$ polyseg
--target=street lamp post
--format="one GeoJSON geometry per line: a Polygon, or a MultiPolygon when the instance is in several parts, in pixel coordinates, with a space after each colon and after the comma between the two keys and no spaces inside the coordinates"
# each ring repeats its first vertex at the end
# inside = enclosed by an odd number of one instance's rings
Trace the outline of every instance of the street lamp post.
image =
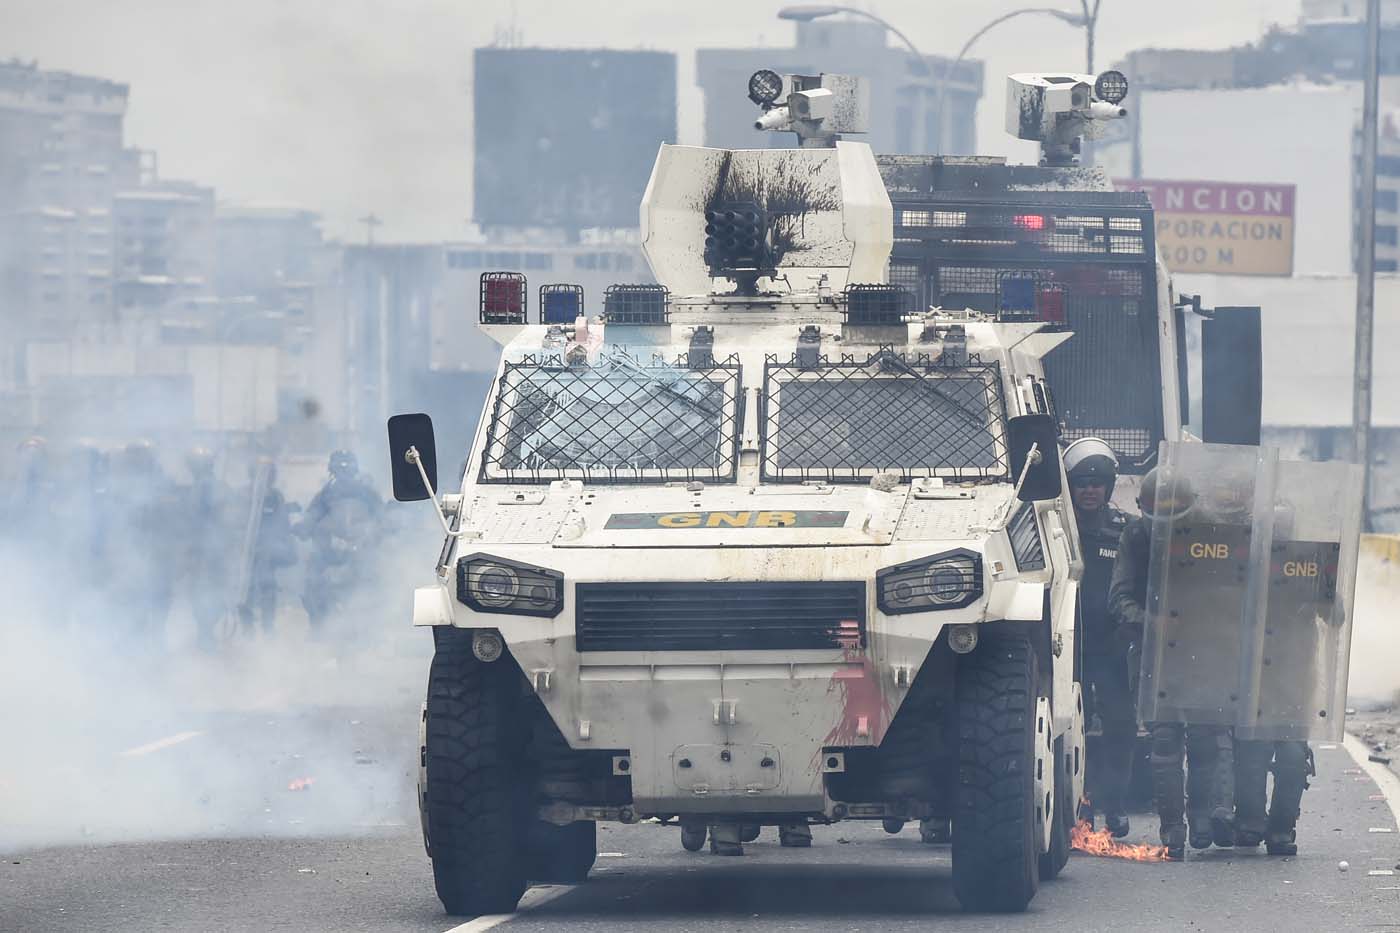
{"type": "MultiPolygon", "coordinates": [[[[1089,12],[1088,0],[1081,0],[1086,12],[1081,15],[1053,8],[1041,7],[1029,7],[1012,11],[995,18],[973,33],[965,42],[955,58],[945,69],[940,86],[938,110],[940,123],[940,147],[944,149],[950,127],[946,111],[946,98],[948,84],[953,74],[977,41],[993,28],[1011,19],[1032,14],[1052,16],[1074,26],[1085,26],[1089,31],[1088,58],[1090,73],[1092,73],[1093,45],[1093,20],[1089,12]]],[[[1095,0],[1092,17],[1096,17],[1100,0],[1095,0]]]]}
{"type": "Polygon", "coordinates": [[[840,13],[848,13],[868,19],[878,24],[901,40],[914,56],[923,72],[931,77],[932,73],[924,56],[908,37],[892,24],[880,17],[861,9],[849,6],[820,4],[803,4],[783,7],[777,13],[778,18],[788,20],[804,22],[840,13]]]}
{"type": "MultiPolygon", "coordinates": [[[[840,13],[848,13],[873,21],[898,38],[908,49],[913,56],[922,74],[932,82],[934,75],[925,56],[914,44],[910,38],[895,26],[882,18],[866,11],[851,6],[820,4],[803,4],[784,7],[778,11],[777,18],[802,22],[807,22],[819,18],[840,13]]],[[[943,122],[940,102],[940,143],[943,139],[942,132],[943,122]]]]}
{"type": "Polygon", "coordinates": [[[1363,486],[1363,530],[1370,530],[1370,440],[1372,392],[1375,267],[1375,203],[1378,121],[1380,34],[1381,13],[1379,0],[1368,0],[1366,11],[1367,32],[1362,131],[1361,172],[1358,211],[1358,249],[1355,330],[1353,405],[1353,460],[1362,466],[1363,486]]]}

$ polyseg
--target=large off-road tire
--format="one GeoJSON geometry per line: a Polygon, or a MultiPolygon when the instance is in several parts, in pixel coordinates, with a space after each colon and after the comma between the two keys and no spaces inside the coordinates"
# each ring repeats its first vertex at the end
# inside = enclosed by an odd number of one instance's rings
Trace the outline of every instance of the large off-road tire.
{"type": "Polygon", "coordinates": [[[960,658],[955,691],[958,734],[958,780],[952,849],[953,891],[965,911],[1017,912],[1025,909],[1038,889],[1039,846],[1037,841],[1034,773],[1037,693],[1037,657],[1027,637],[1002,635],[987,638],[971,653],[960,658]]]}
{"type": "Polygon", "coordinates": [[[1044,881],[1054,880],[1064,869],[1070,859],[1070,833],[1076,814],[1076,803],[1073,796],[1072,778],[1066,766],[1066,756],[1064,750],[1064,737],[1054,740],[1054,760],[1056,764],[1055,789],[1057,797],[1053,819],[1049,852],[1039,855],[1039,878],[1044,881]]]}
{"type": "Polygon", "coordinates": [[[523,736],[516,717],[521,691],[519,670],[508,655],[486,664],[472,654],[470,631],[441,628],[435,631],[436,650],[429,673],[425,754],[425,819],[437,893],[448,915],[474,915],[512,912],[525,891],[528,868],[523,850],[529,803],[527,782],[521,779],[524,760],[523,736]]]}
{"type": "Polygon", "coordinates": [[[530,836],[531,869],[528,873],[531,880],[543,883],[562,884],[579,884],[585,881],[596,860],[596,823],[591,821],[579,821],[560,827],[537,820],[530,836]]]}
{"type": "Polygon", "coordinates": [[[682,824],[681,831],[681,839],[683,848],[689,852],[698,852],[703,848],[707,840],[708,828],[706,824],[682,824]]]}

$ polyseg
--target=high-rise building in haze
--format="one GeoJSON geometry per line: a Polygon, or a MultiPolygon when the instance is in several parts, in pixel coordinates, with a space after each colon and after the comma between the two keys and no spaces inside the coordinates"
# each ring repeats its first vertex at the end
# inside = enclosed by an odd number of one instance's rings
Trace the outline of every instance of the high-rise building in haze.
{"type": "Polygon", "coordinates": [[[0,293],[9,311],[4,325],[31,333],[63,333],[77,309],[106,309],[114,303],[112,199],[117,191],[137,186],[141,175],[141,153],[124,147],[122,126],[127,103],[128,86],[98,78],[38,69],[37,64],[12,61],[0,64],[0,293]]]}
{"type": "Polygon", "coordinates": [[[638,208],[660,143],[676,141],[676,63],[674,54],[662,52],[488,47],[474,50],[474,219],[491,239],[508,239],[525,231],[551,230],[565,241],[578,240],[580,231],[596,228],[630,228],[638,226],[638,208]]]}

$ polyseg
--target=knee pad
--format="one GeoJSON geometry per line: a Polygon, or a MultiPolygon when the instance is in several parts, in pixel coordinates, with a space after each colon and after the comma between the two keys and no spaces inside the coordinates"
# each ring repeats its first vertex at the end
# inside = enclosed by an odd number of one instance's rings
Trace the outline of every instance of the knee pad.
{"type": "Polygon", "coordinates": [[[1273,770],[1276,777],[1282,775],[1301,775],[1307,772],[1309,747],[1304,743],[1299,742],[1283,741],[1275,744],[1273,770]]]}
{"type": "Polygon", "coordinates": [[[1159,726],[1152,728],[1150,753],[1153,761],[1174,761],[1179,763],[1183,756],[1183,733],[1179,726],[1159,726]]]}

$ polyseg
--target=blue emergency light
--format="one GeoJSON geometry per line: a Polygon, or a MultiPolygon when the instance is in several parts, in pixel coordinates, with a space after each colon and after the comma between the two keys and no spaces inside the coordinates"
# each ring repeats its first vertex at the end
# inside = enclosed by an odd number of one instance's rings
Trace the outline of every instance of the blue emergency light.
{"type": "Polygon", "coordinates": [[[541,324],[573,324],[578,317],[583,314],[584,304],[584,292],[581,286],[573,284],[554,284],[541,285],[540,292],[541,324]]]}

